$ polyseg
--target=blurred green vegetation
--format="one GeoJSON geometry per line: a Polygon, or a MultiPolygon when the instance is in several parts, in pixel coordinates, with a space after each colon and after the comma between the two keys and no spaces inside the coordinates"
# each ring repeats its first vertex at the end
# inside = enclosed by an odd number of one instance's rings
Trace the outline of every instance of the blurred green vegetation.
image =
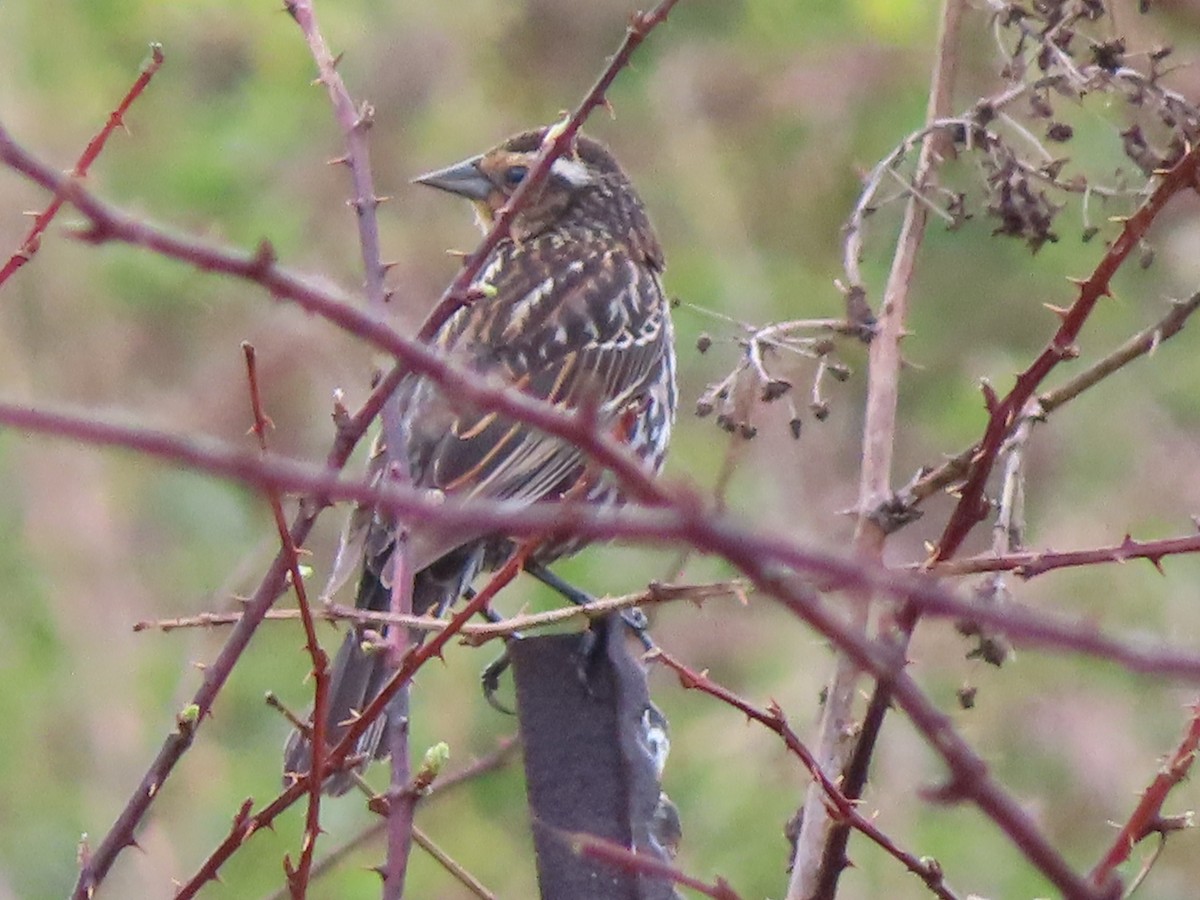
{"type": "MultiPolygon", "coordinates": [[[[0,900],[62,896],[73,880],[78,837],[106,831],[222,641],[217,632],[131,633],[134,621],[234,607],[274,551],[265,504],[241,490],[124,455],[0,431],[0,900]]],[[[839,314],[840,232],[865,170],[922,121],[937,6],[912,0],[684,0],[623,75],[591,131],[611,143],[640,188],[668,250],[668,289],[687,302],[677,316],[687,403],[736,361],[731,329],[689,305],[754,322],[839,314]],[[690,350],[701,331],[717,339],[705,356],[690,350]]],[[[341,141],[299,31],[273,2],[49,1],[0,4],[0,118],[25,146],[66,169],[133,79],[151,41],[162,41],[168,60],[95,167],[89,182],[106,197],[181,230],[247,247],[269,237],[284,263],[354,291],[361,277],[345,172],[328,164],[341,141]]],[[[0,392],[6,400],[95,408],[120,418],[245,444],[249,420],[239,341],[257,345],[275,449],[310,458],[325,453],[332,391],[343,387],[351,405],[366,395],[372,352],[255,290],[131,250],[72,242],[67,211],[33,262],[0,290],[0,392]]],[[[508,132],[551,120],[579,99],[617,43],[631,6],[626,0],[463,0],[447,3],[318,2],[318,15],[353,95],[376,107],[371,152],[384,205],[381,226],[403,328],[418,323],[456,267],[446,248],[469,248],[477,238],[465,209],[409,185],[410,176],[491,145],[508,132]]],[[[914,673],[947,709],[963,681],[980,686],[978,708],[954,713],[960,726],[1077,865],[1088,868],[1182,729],[1189,692],[1093,661],[1026,650],[999,673],[962,659],[964,644],[946,625],[925,625],[912,652],[914,673]]],[[[1090,271],[1112,231],[1084,245],[1077,207],[1060,218],[1061,241],[1032,256],[980,215],[953,234],[932,222],[915,283],[895,480],[972,441],[984,422],[978,379],[1002,389],[1044,343],[1055,321],[1042,304],[1067,305],[1073,294],[1065,277],[1090,271]]],[[[1200,358],[1190,331],[1039,427],[1029,453],[1030,542],[1060,549],[1181,533],[1200,506],[1200,358]]],[[[260,699],[272,689],[298,710],[307,704],[299,625],[264,627],[193,748],[159,797],[135,851],[123,854],[102,896],[167,897],[224,834],[242,798],[273,796],[286,726],[260,699]]],[[[784,827],[806,782],[773,736],[654,672],[655,695],[674,725],[666,786],[684,818],[681,866],[699,877],[725,876],[747,899],[784,893],[784,827]]],[[[864,354],[848,347],[855,377],[828,390],[833,416],[791,440],[782,406],[757,411],[758,438],[742,448],[728,503],[741,516],[820,547],[846,547],[856,491],[864,354]]],[[[800,732],[811,735],[830,657],[823,644],[766,599],[661,610],[654,631],[668,648],[751,699],[778,701],[800,732]]],[[[1048,888],[976,811],[928,806],[918,792],[942,773],[919,737],[896,715],[885,730],[867,807],[902,845],[940,860],[956,888],[995,898],[1046,895],[1048,888]]],[[[1172,558],[1164,580],[1144,565],[1050,575],[1016,590],[1022,602],[1096,620],[1118,633],[1198,643],[1200,562],[1172,558]]],[[[503,898],[534,895],[519,765],[421,810],[420,824],[503,898]]],[[[1084,357],[1097,356],[1164,313],[1164,298],[1192,293],[1200,275],[1196,201],[1178,202],[1155,231],[1156,266],[1123,274],[1083,335],[1084,357]]],[[[487,752],[515,726],[482,703],[475,674],[492,652],[456,648],[418,679],[414,748],[448,740],[455,765],[487,752]]],[[[236,856],[206,897],[262,897],[282,884],[281,856],[298,852],[298,809],[236,856]]],[[[567,576],[599,593],[624,593],[665,575],[676,551],[598,547],[563,565],[567,576]]],[[[710,488],[725,454],[726,437],[683,411],[669,475],[710,488]]],[[[842,897],[925,897],[918,883],[872,847],[855,840],[842,897]]],[[[1075,111],[1071,156],[1099,171],[1118,163],[1121,110],[1089,105],[1075,111]]],[[[1120,21],[1140,47],[1172,39],[1182,60],[1196,58],[1198,4],[1181,0],[1160,17],[1137,18],[1126,3],[1120,21]]],[[[1155,898],[1193,897],[1200,859],[1187,833],[1170,842],[1150,881],[1155,898]]],[[[970,13],[959,105],[997,86],[989,21],[970,13]]],[[[43,195],[0,170],[0,252],[16,246],[43,195]]],[[[313,897],[375,897],[375,846],[314,887],[313,897]]],[[[871,220],[865,271],[877,298],[898,216],[886,209],[871,220]]],[[[893,543],[893,561],[920,560],[949,507],[941,500],[893,543]]],[[[362,806],[346,799],[324,805],[328,849],[371,820],[362,806]]],[[[456,898],[463,893],[420,852],[414,856],[411,897],[456,898]]],[[[318,580],[327,573],[340,523],[330,514],[311,545],[318,580]]],[[[553,601],[526,584],[505,597],[506,609],[553,601]]],[[[684,577],[700,580],[729,574],[719,562],[692,559],[684,577]]],[[[1173,83],[1200,96],[1200,74],[1184,67],[1173,83]]],[[[1196,805],[1195,787],[1183,786],[1168,811],[1196,805]]],[[[972,162],[961,160],[946,175],[969,182],[972,162]]]]}

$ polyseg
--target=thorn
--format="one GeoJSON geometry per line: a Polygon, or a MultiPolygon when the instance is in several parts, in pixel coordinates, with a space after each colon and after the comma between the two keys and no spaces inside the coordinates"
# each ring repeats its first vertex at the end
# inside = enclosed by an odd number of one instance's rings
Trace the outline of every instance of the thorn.
{"type": "Polygon", "coordinates": [[[989,414],[995,414],[999,405],[999,399],[995,391],[986,379],[981,379],[980,383],[980,387],[985,403],[985,407],[989,414]]]}
{"type": "Polygon", "coordinates": [[[345,51],[343,51],[334,56],[331,62],[331,67],[336,71],[345,55],[345,51]]]}
{"type": "Polygon", "coordinates": [[[343,155],[338,157],[332,158],[326,161],[326,164],[331,166],[340,165],[344,165],[349,166],[350,162],[348,155],[343,155]]]}
{"type": "Polygon", "coordinates": [[[1061,320],[1065,320],[1070,312],[1069,308],[1061,307],[1048,303],[1043,303],[1043,306],[1054,314],[1061,320]]]}
{"type": "Polygon", "coordinates": [[[277,255],[270,241],[262,238],[256,249],[250,266],[252,275],[261,278],[270,270],[277,260],[277,255]]]}

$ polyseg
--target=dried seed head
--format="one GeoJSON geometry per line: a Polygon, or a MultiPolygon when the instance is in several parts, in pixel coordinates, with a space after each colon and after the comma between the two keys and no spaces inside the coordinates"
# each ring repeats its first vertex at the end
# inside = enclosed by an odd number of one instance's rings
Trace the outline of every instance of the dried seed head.
{"type": "Polygon", "coordinates": [[[1073,129],[1070,125],[1060,122],[1053,122],[1047,130],[1046,135],[1048,140],[1059,142],[1065,142],[1069,140],[1073,137],[1073,129]]]}
{"type": "Polygon", "coordinates": [[[770,379],[763,384],[760,395],[763,402],[771,402],[780,398],[790,390],[792,385],[789,381],[782,379],[770,379]]]}

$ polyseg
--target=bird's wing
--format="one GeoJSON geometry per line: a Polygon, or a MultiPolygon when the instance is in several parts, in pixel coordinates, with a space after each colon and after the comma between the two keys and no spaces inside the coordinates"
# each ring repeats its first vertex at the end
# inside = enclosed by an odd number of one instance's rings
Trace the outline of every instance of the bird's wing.
{"type": "MultiPolygon", "coordinates": [[[[622,414],[637,404],[661,370],[671,337],[659,277],[654,270],[608,240],[572,239],[570,258],[554,263],[556,243],[549,237],[536,246],[522,245],[505,264],[491,267],[493,296],[467,311],[474,321],[462,328],[454,345],[482,374],[565,410],[589,409],[600,427],[614,427],[622,414]]],[[[583,474],[584,456],[576,446],[493,412],[469,408],[426,383],[410,405],[408,454],[415,483],[462,497],[484,496],[527,503],[559,496],[583,474]]]]}

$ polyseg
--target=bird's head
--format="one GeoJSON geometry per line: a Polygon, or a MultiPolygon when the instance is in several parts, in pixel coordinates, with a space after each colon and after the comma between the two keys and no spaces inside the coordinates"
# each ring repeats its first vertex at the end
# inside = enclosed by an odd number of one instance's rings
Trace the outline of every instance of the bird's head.
{"type": "MultiPolygon", "coordinates": [[[[601,143],[579,134],[572,148],[554,161],[544,181],[515,217],[510,228],[514,240],[523,241],[549,231],[567,231],[572,227],[603,228],[641,252],[648,262],[661,269],[662,254],[639,197],[616,160],[601,143]]],[[[537,157],[545,135],[545,128],[517,134],[487,152],[416,178],[414,182],[453,193],[473,201],[481,229],[488,231],[498,213],[526,178],[537,157]]]]}

